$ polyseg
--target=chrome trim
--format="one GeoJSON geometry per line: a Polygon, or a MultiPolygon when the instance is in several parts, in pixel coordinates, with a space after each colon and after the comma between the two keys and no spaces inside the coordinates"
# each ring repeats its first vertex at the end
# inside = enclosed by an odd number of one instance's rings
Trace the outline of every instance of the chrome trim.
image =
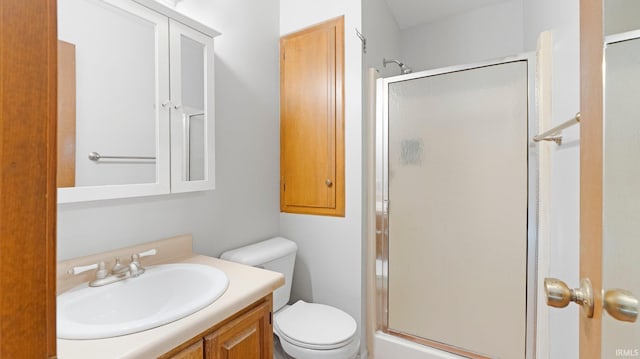
{"type": "MultiPolygon", "coordinates": [[[[537,357],[536,349],[537,329],[537,302],[538,282],[537,278],[538,272],[538,242],[539,187],[539,146],[528,146],[528,194],[527,217],[528,221],[527,226],[527,277],[526,332],[525,355],[525,359],[533,359],[537,357]]],[[[530,53],[522,57],[527,60],[528,76],[528,137],[539,132],[538,116],[536,96],[536,78],[537,60],[536,53],[530,53]]]]}
{"type": "Polygon", "coordinates": [[[376,290],[376,306],[377,304],[376,327],[379,330],[386,330],[388,326],[388,258],[387,238],[388,230],[386,215],[388,199],[384,190],[387,180],[387,173],[386,169],[388,162],[386,146],[388,142],[387,131],[388,122],[385,113],[385,105],[386,101],[379,99],[386,99],[388,96],[386,90],[387,86],[384,86],[384,79],[382,77],[376,81],[376,120],[375,129],[376,165],[375,169],[376,177],[376,199],[375,203],[376,221],[376,256],[375,260],[376,268],[375,272],[376,290]]]}
{"type": "MultiPolygon", "coordinates": [[[[388,334],[394,334],[388,327],[388,215],[389,211],[388,180],[388,88],[391,83],[411,80],[443,74],[521,61],[527,61],[528,113],[528,144],[532,141],[533,134],[538,133],[537,112],[535,105],[535,83],[536,61],[535,53],[527,53],[489,61],[485,61],[472,64],[453,66],[378,79],[376,83],[376,170],[376,270],[376,326],[378,330],[388,334]]],[[[538,159],[538,146],[528,145],[528,154],[527,254],[526,330],[525,347],[525,359],[532,359],[536,358],[536,316],[537,294],[538,200],[539,194],[538,182],[539,178],[538,159]]],[[[407,340],[406,335],[401,336],[407,340]]],[[[478,355],[473,353],[467,353],[471,355],[478,355]]]]}
{"type": "Polygon", "coordinates": [[[474,359],[493,359],[488,356],[479,353],[471,352],[462,348],[446,344],[433,340],[426,339],[413,336],[409,334],[393,330],[389,330],[388,334],[419,344],[434,348],[438,350],[442,350],[450,353],[463,356],[467,358],[474,359]]]}
{"type": "Polygon", "coordinates": [[[449,73],[462,71],[508,63],[513,62],[530,60],[535,61],[535,53],[525,53],[520,55],[509,56],[492,60],[483,61],[471,64],[459,65],[421,71],[409,74],[383,78],[385,84],[398,82],[420,78],[449,73]]]}
{"type": "Polygon", "coordinates": [[[631,31],[615,34],[605,36],[604,41],[604,46],[619,42],[627,41],[635,39],[640,38],[640,30],[633,30],[631,31]]]}

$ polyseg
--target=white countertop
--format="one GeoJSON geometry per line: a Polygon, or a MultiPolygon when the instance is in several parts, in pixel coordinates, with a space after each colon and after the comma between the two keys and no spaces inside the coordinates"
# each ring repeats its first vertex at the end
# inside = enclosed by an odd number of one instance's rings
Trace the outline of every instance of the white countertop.
{"type": "Polygon", "coordinates": [[[60,359],[83,359],[90,358],[95,359],[134,358],[147,359],[157,357],[165,353],[196,336],[265,296],[284,284],[284,278],[282,274],[201,255],[195,255],[179,262],[186,263],[195,263],[213,266],[225,272],[229,279],[229,285],[225,293],[211,305],[193,314],[181,319],[156,328],[133,334],[112,338],[92,340],[73,340],[57,339],[57,354],[60,359]]]}

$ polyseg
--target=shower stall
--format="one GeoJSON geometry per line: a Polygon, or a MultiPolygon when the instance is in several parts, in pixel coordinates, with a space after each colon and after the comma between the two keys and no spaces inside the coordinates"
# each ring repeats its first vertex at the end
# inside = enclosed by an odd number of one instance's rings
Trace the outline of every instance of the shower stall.
{"type": "Polygon", "coordinates": [[[535,64],[532,56],[517,56],[496,61],[406,74],[377,80],[375,141],[376,203],[375,274],[376,332],[440,351],[444,355],[424,357],[525,358],[534,358],[537,191],[537,147],[530,144],[530,137],[537,133],[533,102],[535,64]]]}

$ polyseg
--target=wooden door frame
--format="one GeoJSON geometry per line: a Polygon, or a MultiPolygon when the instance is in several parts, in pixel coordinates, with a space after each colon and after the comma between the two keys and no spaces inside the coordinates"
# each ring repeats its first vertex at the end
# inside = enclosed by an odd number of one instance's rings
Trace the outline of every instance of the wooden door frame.
{"type": "Polygon", "coordinates": [[[603,0],[580,0],[580,110],[581,114],[580,137],[580,278],[589,278],[593,286],[594,300],[594,317],[590,319],[581,314],[580,318],[580,359],[595,359],[601,357],[602,300],[601,296],[602,282],[602,186],[603,164],[603,40],[603,0]]]}
{"type": "Polygon", "coordinates": [[[57,95],[57,11],[56,0],[1,0],[0,6],[0,154],[0,294],[0,358],[43,358],[56,356],[55,312],[56,262],[56,139],[57,95]]]}

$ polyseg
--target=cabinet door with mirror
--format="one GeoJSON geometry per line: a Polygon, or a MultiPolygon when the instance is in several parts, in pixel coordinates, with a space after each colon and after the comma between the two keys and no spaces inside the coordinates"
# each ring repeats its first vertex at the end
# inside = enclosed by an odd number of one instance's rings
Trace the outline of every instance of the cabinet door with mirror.
{"type": "Polygon", "coordinates": [[[214,188],[213,39],[217,32],[151,0],[59,0],[58,5],[58,20],[59,44],[58,197],[60,203],[131,197],[210,189],[214,188]]]}
{"type": "Polygon", "coordinates": [[[214,175],[213,158],[213,127],[208,115],[213,113],[213,54],[213,39],[174,20],[170,20],[171,52],[170,58],[171,66],[172,99],[171,142],[171,180],[173,192],[182,192],[196,190],[209,189],[213,182],[214,175]]]}
{"type": "Polygon", "coordinates": [[[627,357],[640,357],[640,322],[638,316],[640,293],[640,232],[640,189],[638,185],[640,180],[640,102],[638,98],[640,91],[640,0],[604,0],[604,7],[604,71],[603,149],[602,264],[602,287],[604,307],[607,314],[602,316],[602,358],[627,357]]]}

